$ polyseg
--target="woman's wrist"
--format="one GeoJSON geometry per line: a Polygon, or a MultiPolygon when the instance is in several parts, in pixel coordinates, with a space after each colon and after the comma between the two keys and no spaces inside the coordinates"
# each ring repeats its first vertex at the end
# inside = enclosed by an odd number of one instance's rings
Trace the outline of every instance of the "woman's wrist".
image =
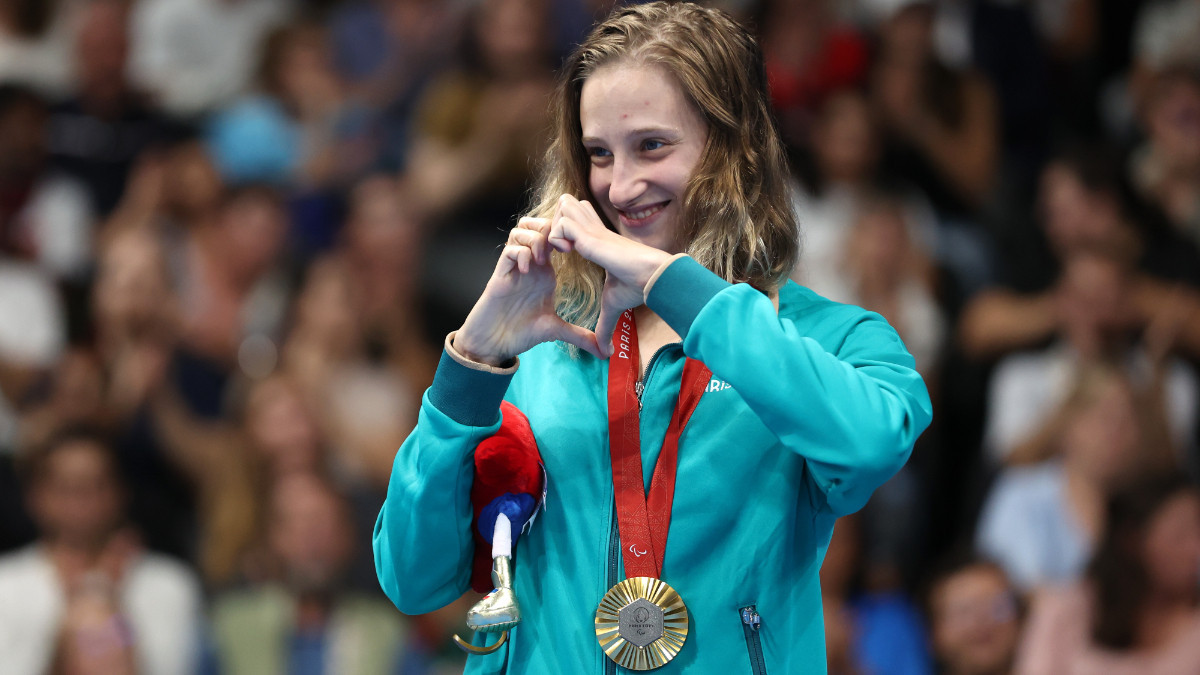
{"type": "Polygon", "coordinates": [[[487,347],[471,339],[469,332],[464,336],[465,326],[452,334],[450,342],[450,346],[459,356],[476,363],[499,368],[504,367],[512,361],[513,357],[490,352],[487,347]]]}

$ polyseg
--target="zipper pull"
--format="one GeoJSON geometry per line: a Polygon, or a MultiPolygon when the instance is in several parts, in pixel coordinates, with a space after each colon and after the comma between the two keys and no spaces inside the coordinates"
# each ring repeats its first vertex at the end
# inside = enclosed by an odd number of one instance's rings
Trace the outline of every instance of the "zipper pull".
{"type": "Polygon", "coordinates": [[[640,379],[635,383],[635,393],[638,401],[639,411],[642,409],[642,403],[645,386],[644,381],[640,379]]]}
{"type": "Polygon", "coordinates": [[[761,616],[751,607],[746,607],[741,610],[741,615],[743,623],[751,628],[751,630],[757,631],[759,629],[761,622],[761,616]]]}

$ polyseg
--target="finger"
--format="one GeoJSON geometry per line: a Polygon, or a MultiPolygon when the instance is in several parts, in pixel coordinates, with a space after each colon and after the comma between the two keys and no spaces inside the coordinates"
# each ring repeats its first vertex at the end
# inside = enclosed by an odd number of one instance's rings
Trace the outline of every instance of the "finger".
{"type": "Polygon", "coordinates": [[[581,217],[585,217],[587,213],[581,205],[587,202],[582,202],[569,195],[564,195],[560,207],[562,217],[570,217],[578,220],[581,217]]]}
{"type": "Polygon", "coordinates": [[[574,345],[600,359],[606,358],[597,341],[596,334],[581,327],[562,321],[557,325],[555,339],[574,345]]]}
{"type": "Polygon", "coordinates": [[[517,266],[521,273],[524,274],[528,273],[532,259],[532,251],[530,248],[522,246],[517,252],[517,266]]]}
{"type": "Polygon", "coordinates": [[[611,356],[614,350],[613,343],[613,334],[615,330],[616,321],[622,314],[613,310],[606,304],[602,304],[595,331],[595,339],[602,349],[604,358],[611,356]]]}
{"type": "Polygon", "coordinates": [[[533,260],[540,265],[546,263],[546,251],[547,245],[546,238],[540,231],[528,229],[515,228],[510,230],[508,244],[525,246],[532,250],[533,260]]]}
{"type": "Polygon", "coordinates": [[[562,252],[568,252],[573,250],[573,238],[572,234],[574,225],[573,220],[561,214],[554,219],[547,241],[550,245],[562,252]]]}
{"type": "Polygon", "coordinates": [[[603,223],[603,219],[602,219],[592,203],[586,200],[581,201],[582,206],[590,215],[593,218],[598,222],[603,223]]]}
{"type": "Polygon", "coordinates": [[[547,263],[549,259],[548,243],[545,241],[549,235],[551,227],[551,219],[547,218],[540,218],[526,217],[519,220],[518,227],[536,232],[540,235],[539,246],[534,246],[535,258],[541,265],[547,263]]]}
{"type": "Polygon", "coordinates": [[[570,196],[565,194],[561,195],[556,204],[554,213],[552,214],[551,221],[552,225],[560,217],[562,208],[565,198],[570,196]]]}
{"type": "Polygon", "coordinates": [[[517,244],[509,244],[504,247],[497,265],[495,276],[504,276],[512,273],[515,269],[523,274],[529,272],[529,265],[531,258],[531,252],[528,247],[517,244]]]}
{"type": "Polygon", "coordinates": [[[500,277],[510,274],[516,266],[517,260],[517,251],[523,247],[511,244],[503,247],[494,275],[500,277]]]}
{"type": "Polygon", "coordinates": [[[518,220],[517,228],[533,230],[545,233],[548,229],[551,222],[551,218],[523,217],[518,220]]]}

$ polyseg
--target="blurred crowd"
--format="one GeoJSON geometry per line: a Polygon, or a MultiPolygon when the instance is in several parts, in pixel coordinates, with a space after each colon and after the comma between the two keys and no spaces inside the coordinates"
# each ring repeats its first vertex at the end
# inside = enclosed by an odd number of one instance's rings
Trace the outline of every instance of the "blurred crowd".
{"type": "MultiPolygon", "coordinates": [[[[403,617],[386,602],[376,584],[369,542],[396,448],[412,427],[446,332],[458,326],[482,288],[538,170],[555,67],[612,0],[0,0],[0,674],[447,674],[463,667],[450,642],[473,598],[428,616],[403,617]]],[[[1186,673],[1200,672],[1200,380],[1200,0],[727,0],[715,3],[758,30],[779,124],[789,147],[804,253],[793,279],[828,297],[881,312],[901,333],[934,395],[935,419],[907,466],[858,514],[839,521],[822,574],[831,674],[1186,673]]]]}

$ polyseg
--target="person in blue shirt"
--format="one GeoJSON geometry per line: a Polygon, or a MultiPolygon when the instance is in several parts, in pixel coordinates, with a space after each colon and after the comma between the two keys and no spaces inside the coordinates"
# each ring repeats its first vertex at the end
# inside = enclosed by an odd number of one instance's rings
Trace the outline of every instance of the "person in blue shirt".
{"type": "Polygon", "coordinates": [[[862,507],[874,489],[901,468],[931,417],[929,396],[900,338],[879,314],[831,302],[787,280],[798,257],[798,228],[791,210],[783,150],[771,114],[760,50],[751,34],[721,11],[658,2],[619,9],[595,29],[565,63],[553,101],[555,125],[534,207],[511,231],[492,277],[460,329],[449,334],[434,383],[423,397],[417,427],[399,450],[373,538],[380,585],[403,613],[422,613],[449,604],[467,589],[471,563],[473,449],[500,426],[500,400],[508,400],[527,415],[545,465],[549,486],[543,512],[513,551],[513,585],[520,597],[522,619],[499,650],[468,658],[467,673],[611,673],[654,665],[663,673],[822,673],[826,670],[819,570],[835,519],[862,507]],[[652,643],[637,647],[646,604],[616,604],[635,618],[615,632],[609,609],[628,583],[657,591],[669,584],[687,610],[664,600],[650,608],[652,643]]]}

